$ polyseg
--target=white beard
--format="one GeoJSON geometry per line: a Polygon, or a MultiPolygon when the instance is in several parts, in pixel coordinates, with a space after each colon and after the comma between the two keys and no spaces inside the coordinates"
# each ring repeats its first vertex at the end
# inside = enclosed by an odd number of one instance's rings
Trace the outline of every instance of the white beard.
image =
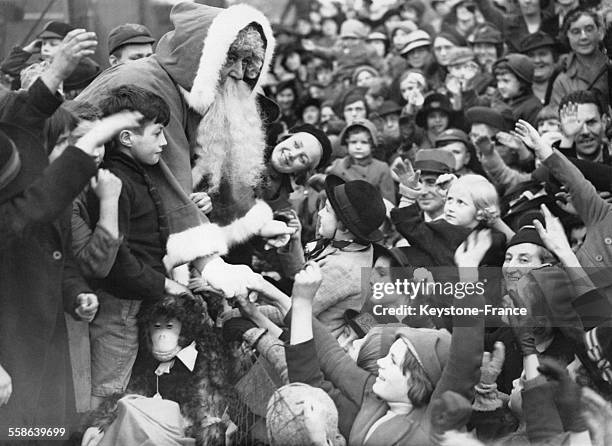
{"type": "Polygon", "coordinates": [[[261,179],[264,166],[265,136],[255,96],[247,84],[228,77],[218,91],[214,101],[199,123],[197,134],[197,152],[198,158],[192,171],[193,183],[196,188],[206,176],[208,185],[207,192],[212,195],[218,192],[222,180],[228,183],[233,191],[252,189],[258,185],[261,179]]]}

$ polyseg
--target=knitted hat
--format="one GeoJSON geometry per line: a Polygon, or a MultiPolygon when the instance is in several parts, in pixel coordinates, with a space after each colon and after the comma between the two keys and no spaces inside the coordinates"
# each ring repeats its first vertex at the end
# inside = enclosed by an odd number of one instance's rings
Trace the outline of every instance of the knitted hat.
{"type": "Polygon", "coordinates": [[[466,110],[465,116],[470,124],[478,124],[480,123],[488,125],[497,129],[506,131],[511,129],[514,120],[511,118],[511,114],[506,116],[501,111],[488,107],[476,106],[466,110]]]}
{"type": "Polygon", "coordinates": [[[478,27],[468,38],[468,42],[471,44],[477,44],[481,43],[498,45],[503,43],[502,33],[497,29],[490,23],[485,23],[478,27]]]}
{"type": "Polygon", "coordinates": [[[435,140],[434,147],[438,148],[448,144],[452,142],[461,142],[467,145],[470,144],[470,141],[467,134],[463,131],[459,129],[451,128],[446,130],[439,134],[435,140]]]}
{"type": "Polygon", "coordinates": [[[523,54],[513,53],[515,54],[509,54],[499,59],[493,64],[492,71],[495,72],[503,67],[511,71],[515,76],[529,84],[533,84],[534,68],[533,63],[529,57],[523,54]]]}
{"type": "Polygon", "coordinates": [[[331,143],[329,139],[325,133],[321,130],[314,126],[309,124],[304,124],[291,128],[288,132],[292,134],[303,132],[308,133],[312,135],[318,140],[321,145],[322,149],[322,154],[321,159],[317,167],[321,167],[326,165],[330,158],[332,153],[332,148],[331,143]]]}
{"type": "Polygon", "coordinates": [[[321,389],[312,387],[302,383],[290,383],[276,390],[268,402],[266,414],[266,427],[271,446],[282,446],[290,444],[302,445],[311,444],[329,444],[328,441],[337,446],[345,443],[338,431],[338,412],[333,401],[327,393],[321,389]]]}
{"type": "Polygon", "coordinates": [[[327,197],[337,217],[358,240],[371,242],[380,240],[384,237],[379,228],[385,220],[386,211],[381,194],[375,186],[363,180],[358,180],[346,182],[341,178],[335,175],[327,175],[325,182],[325,186],[327,197]]]}
{"type": "Polygon", "coordinates": [[[473,52],[470,48],[466,47],[455,47],[450,50],[448,58],[448,62],[447,66],[459,65],[474,60],[475,56],[473,52]]]}
{"type": "Polygon", "coordinates": [[[349,38],[366,39],[368,35],[368,31],[365,24],[358,20],[352,19],[348,19],[342,23],[340,30],[339,38],[349,38]]]}
{"type": "Polygon", "coordinates": [[[415,170],[421,170],[422,173],[434,173],[439,174],[450,173],[454,170],[455,164],[455,160],[453,155],[447,151],[434,149],[421,149],[416,153],[414,167],[415,170]]]}
{"type": "Polygon", "coordinates": [[[528,225],[520,228],[507,244],[506,249],[512,246],[518,245],[524,243],[529,243],[537,245],[546,248],[546,247],[534,226],[528,225]]]}
{"type": "Polygon", "coordinates": [[[449,357],[451,339],[451,335],[445,330],[437,330],[431,329],[406,327],[397,329],[397,337],[402,339],[406,344],[410,352],[421,366],[434,387],[436,386],[440,379],[449,357]]]}
{"type": "Polygon", "coordinates": [[[372,140],[373,146],[378,146],[377,130],[374,124],[370,120],[364,119],[366,120],[358,120],[354,121],[350,124],[345,127],[340,134],[340,144],[346,144],[345,140],[348,132],[350,130],[358,127],[364,129],[369,132],[372,140]]]}
{"type": "Polygon", "coordinates": [[[543,31],[540,30],[532,34],[527,35],[524,39],[521,40],[519,46],[522,53],[527,53],[536,49],[544,47],[551,47],[554,51],[558,50],[558,42],[550,35],[543,31]]]}
{"type": "Polygon", "coordinates": [[[129,44],[141,44],[154,43],[155,39],[153,38],[149,29],[145,26],[140,24],[127,23],[116,27],[111,30],[108,35],[108,53],[111,54],[122,46],[129,44]]]}
{"type": "Polygon", "coordinates": [[[457,113],[452,108],[452,106],[448,97],[440,93],[433,92],[426,96],[424,100],[423,107],[416,113],[415,122],[419,126],[425,129],[427,117],[431,111],[443,111],[449,115],[450,120],[453,120],[457,113]]]}
{"type": "Polygon", "coordinates": [[[54,21],[51,21],[46,24],[41,32],[38,36],[39,39],[63,39],[67,34],[76,28],[71,25],[66,23],[54,21]]]}
{"type": "Polygon", "coordinates": [[[431,46],[431,39],[430,35],[426,32],[422,30],[417,30],[410,33],[406,37],[406,43],[404,47],[400,51],[400,55],[405,55],[411,51],[418,48],[423,47],[427,47],[431,46]]]}

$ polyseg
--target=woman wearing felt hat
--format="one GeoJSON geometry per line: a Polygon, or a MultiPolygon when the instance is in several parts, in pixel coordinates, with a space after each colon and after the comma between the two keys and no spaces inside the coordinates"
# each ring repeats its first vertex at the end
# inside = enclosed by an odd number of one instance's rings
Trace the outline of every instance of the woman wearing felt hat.
{"type": "MultiPolygon", "coordinates": [[[[379,191],[369,183],[361,180],[347,182],[334,175],[328,175],[325,181],[327,200],[324,207],[318,213],[318,235],[322,238],[309,249],[309,258],[320,265],[323,278],[322,285],[314,297],[313,306],[314,315],[337,337],[341,334],[346,323],[344,316],[345,311],[349,309],[360,311],[365,300],[361,280],[362,268],[371,268],[373,260],[373,250],[372,243],[382,239],[383,235],[379,229],[385,219],[386,209],[379,191]]],[[[294,237],[285,248],[278,251],[282,258],[285,275],[293,278],[297,272],[301,270],[305,262],[304,251],[299,237],[294,237]]]]}
{"type": "Polygon", "coordinates": [[[458,122],[459,115],[452,108],[450,101],[445,95],[438,93],[430,93],[425,99],[422,107],[416,115],[415,120],[417,125],[426,131],[426,139],[427,147],[435,147],[435,140],[442,132],[451,127],[458,127],[458,122]]]}

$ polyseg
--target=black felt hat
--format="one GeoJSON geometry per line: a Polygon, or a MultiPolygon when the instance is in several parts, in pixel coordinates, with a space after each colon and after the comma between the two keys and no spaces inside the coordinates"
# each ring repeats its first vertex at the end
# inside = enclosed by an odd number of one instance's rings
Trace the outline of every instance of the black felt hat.
{"type": "Polygon", "coordinates": [[[378,189],[367,181],[359,180],[345,182],[342,178],[331,174],[326,177],[325,186],[327,197],[337,217],[358,240],[373,242],[381,240],[383,235],[379,228],[382,224],[386,216],[386,209],[381,195],[378,189]]]}

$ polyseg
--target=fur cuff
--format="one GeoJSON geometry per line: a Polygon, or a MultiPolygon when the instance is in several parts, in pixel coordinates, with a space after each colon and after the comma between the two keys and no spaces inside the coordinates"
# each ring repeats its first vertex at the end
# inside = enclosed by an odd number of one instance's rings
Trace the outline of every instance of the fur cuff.
{"type": "Polygon", "coordinates": [[[226,242],[228,246],[236,245],[246,241],[253,236],[258,234],[264,224],[273,219],[273,212],[268,204],[261,200],[257,200],[255,205],[242,217],[228,225],[222,228],[224,233],[226,242]]]}
{"type": "Polygon", "coordinates": [[[164,259],[164,264],[167,270],[171,270],[173,267],[190,262],[198,258],[214,254],[225,255],[228,251],[228,247],[223,230],[220,226],[210,223],[194,227],[178,233],[171,234],[168,239],[167,244],[167,253],[164,259]]]}
{"type": "Polygon", "coordinates": [[[258,199],[255,205],[241,218],[224,227],[212,223],[200,225],[169,236],[167,243],[167,253],[163,260],[166,270],[170,271],[173,267],[190,262],[198,258],[216,254],[221,256],[227,254],[229,247],[239,244],[258,234],[265,223],[273,219],[273,213],[268,204],[258,199]]]}

